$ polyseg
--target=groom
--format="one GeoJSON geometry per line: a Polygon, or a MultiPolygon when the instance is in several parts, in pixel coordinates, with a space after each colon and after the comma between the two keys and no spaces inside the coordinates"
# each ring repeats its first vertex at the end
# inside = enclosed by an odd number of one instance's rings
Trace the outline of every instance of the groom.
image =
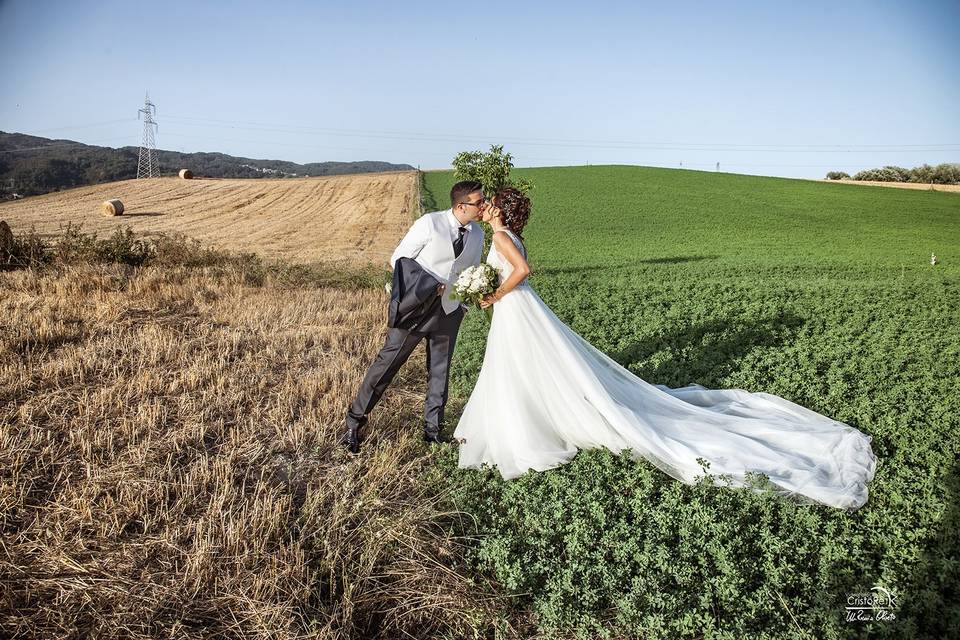
{"type": "Polygon", "coordinates": [[[397,261],[402,258],[413,258],[421,269],[442,284],[439,289],[440,305],[434,304],[426,317],[411,329],[393,327],[388,329],[384,345],[367,372],[356,398],[350,406],[346,418],[347,430],[341,441],[353,453],[359,453],[359,430],[395,375],[422,339],[427,339],[427,365],[429,380],[424,412],[424,441],[438,444],[448,392],[449,367],[459,327],[466,308],[453,296],[453,285],[462,270],[480,263],[484,237],[481,227],[475,222],[487,205],[480,181],[460,181],[450,191],[451,209],[425,214],[416,220],[391,256],[391,268],[397,268],[397,261]]]}

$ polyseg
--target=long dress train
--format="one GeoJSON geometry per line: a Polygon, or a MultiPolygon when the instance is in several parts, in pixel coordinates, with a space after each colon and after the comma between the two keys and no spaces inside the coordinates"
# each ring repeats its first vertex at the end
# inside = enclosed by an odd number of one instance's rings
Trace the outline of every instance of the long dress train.
{"type": "MultiPolygon", "coordinates": [[[[459,466],[495,465],[506,480],[532,470],[547,470],[569,461],[579,449],[602,447],[615,451],[629,449],[677,480],[690,484],[705,473],[697,458],[710,462],[709,474],[728,476],[732,486],[747,486],[746,472],[766,473],[776,492],[840,508],[855,509],[865,504],[877,463],[868,434],[772,394],[734,389],[710,390],[696,384],[676,389],[647,383],[589,344],[561,321],[525,281],[496,304],[481,371],[454,434],[460,442],[459,466]]],[[[487,260],[507,278],[513,267],[493,246],[487,260]]],[[[525,256],[524,246],[515,235],[509,235],[525,256]]]]}

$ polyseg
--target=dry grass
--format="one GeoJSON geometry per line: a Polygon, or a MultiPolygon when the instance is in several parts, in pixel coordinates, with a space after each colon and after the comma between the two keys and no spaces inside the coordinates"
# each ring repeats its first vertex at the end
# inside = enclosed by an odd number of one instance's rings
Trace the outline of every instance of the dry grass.
{"type": "MultiPolygon", "coordinates": [[[[148,244],[125,232],[100,241],[69,228],[56,245],[15,225],[25,216],[37,220],[44,207],[14,209],[7,205],[0,214],[13,219],[20,268],[0,275],[0,637],[246,638],[487,637],[498,626],[503,637],[519,634],[502,621],[507,605],[463,566],[464,541],[449,535],[456,513],[444,513],[436,455],[420,442],[425,360],[422,349],[408,362],[377,408],[362,454],[352,458],[337,445],[347,404],[383,340],[387,298],[359,253],[353,259],[335,255],[336,234],[304,233],[295,241],[341,260],[307,267],[267,265],[252,256],[233,256],[167,237],[148,244]]],[[[391,249],[409,222],[412,193],[403,193],[403,206],[391,214],[367,212],[363,223],[377,228],[364,242],[391,249]]],[[[101,202],[103,191],[89,187],[82,201],[101,202]]],[[[171,188],[205,181],[156,181],[171,188]]],[[[232,190],[231,180],[202,187],[232,190]]],[[[295,223],[279,214],[275,227],[295,223]]]]}
{"type": "Polygon", "coordinates": [[[922,183],[887,182],[877,181],[861,181],[849,179],[842,179],[840,180],[825,180],[825,182],[847,184],[852,184],[870,186],[877,186],[908,189],[960,193],[960,185],[953,185],[922,183]]]}
{"type": "Polygon", "coordinates": [[[255,252],[265,257],[304,263],[331,260],[373,261],[384,265],[413,218],[413,196],[416,186],[416,171],[294,179],[237,179],[233,180],[162,178],[123,181],[73,189],[0,204],[0,218],[8,221],[13,230],[25,230],[33,226],[43,235],[54,235],[68,223],[79,224],[86,231],[108,234],[121,226],[129,226],[138,234],[181,233],[227,249],[255,252]],[[125,206],[123,216],[107,219],[99,214],[102,201],[119,198],[125,206]]]}
{"type": "Polygon", "coordinates": [[[429,478],[436,454],[419,442],[423,356],[411,360],[379,407],[361,457],[348,457],[338,446],[345,406],[382,341],[386,301],[383,291],[293,287],[271,279],[251,287],[243,273],[229,269],[83,264],[0,274],[0,636],[11,637],[244,638],[473,637],[491,629],[502,606],[488,586],[472,580],[459,561],[464,542],[447,535],[445,524],[457,515],[439,511],[439,485],[429,478]]]}

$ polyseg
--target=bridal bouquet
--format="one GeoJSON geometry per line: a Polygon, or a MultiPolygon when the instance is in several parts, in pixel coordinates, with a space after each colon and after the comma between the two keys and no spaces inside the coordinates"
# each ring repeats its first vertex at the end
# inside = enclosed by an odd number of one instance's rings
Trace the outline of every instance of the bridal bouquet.
{"type": "MultiPolygon", "coordinates": [[[[470,267],[461,272],[454,284],[452,297],[466,303],[479,305],[480,301],[486,296],[493,293],[500,284],[500,272],[488,263],[482,263],[477,266],[470,267]]],[[[488,318],[492,318],[492,308],[488,306],[485,310],[488,318]]]]}

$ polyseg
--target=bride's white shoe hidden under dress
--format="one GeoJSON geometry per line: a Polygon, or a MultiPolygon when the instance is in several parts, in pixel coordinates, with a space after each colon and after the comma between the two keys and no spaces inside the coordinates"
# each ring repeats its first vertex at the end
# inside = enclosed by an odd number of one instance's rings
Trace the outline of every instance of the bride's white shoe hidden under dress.
{"type": "MultiPolygon", "coordinates": [[[[726,477],[732,486],[748,486],[746,472],[766,473],[777,492],[839,508],[854,509],[865,504],[877,462],[868,435],[775,395],[736,389],[710,390],[696,384],[677,389],[647,383],[589,344],[561,321],[525,281],[496,303],[481,371],[454,434],[460,442],[459,464],[462,468],[493,464],[507,480],[531,470],[547,470],[569,461],[579,449],[603,447],[615,452],[628,449],[676,479],[689,484],[705,473],[697,458],[710,462],[709,474],[726,477]]],[[[513,267],[492,247],[487,261],[508,277],[513,267]]],[[[522,243],[511,233],[512,240],[525,255],[522,243]]]]}

